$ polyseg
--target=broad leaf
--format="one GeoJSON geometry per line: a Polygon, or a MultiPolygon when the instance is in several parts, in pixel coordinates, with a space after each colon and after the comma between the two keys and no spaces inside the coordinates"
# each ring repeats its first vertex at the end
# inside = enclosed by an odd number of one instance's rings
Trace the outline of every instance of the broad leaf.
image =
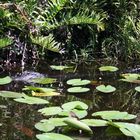
{"type": "Polygon", "coordinates": [[[96,112],[91,115],[94,116],[99,116],[104,119],[109,120],[130,120],[136,118],[136,115],[128,114],[127,112],[113,111],[98,111],[100,112],[96,112]]]}
{"type": "Polygon", "coordinates": [[[60,113],[61,111],[62,113],[62,109],[59,107],[48,107],[40,109],[39,108],[38,112],[42,112],[40,113],[46,116],[52,115],[56,115],[60,113]]]}
{"type": "Polygon", "coordinates": [[[91,89],[87,88],[79,87],[70,87],[72,88],[68,88],[67,91],[70,93],[80,93],[87,92],[91,89]]]}
{"type": "Polygon", "coordinates": [[[56,79],[54,78],[35,78],[30,81],[32,82],[40,84],[51,84],[56,82],[56,79]]]}
{"type": "Polygon", "coordinates": [[[107,123],[107,121],[98,119],[82,119],[84,120],[80,120],[89,126],[96,127],[100,127],[109,125],[107,123]]]}
{"type": "Polygon", "coordinates": [[[10,84],[9,83],[13,80],[8,76],[7,76],[3,78],[0,78],[0,85],[10,84]]]}
{"type": "Polygon", "coordinates": [[[69,110],[69,111],[73,109],[77,109],[84,110],[88,109],[88,105],[80,101],[71,101],[73,102],[68,102],[63,104],[62,107],[64,110],[69,110]]]}
{"type": "Polygon", "coordinates": [[[44,134],[40,134],[36,135],[37,139],[42,140],[73,140],[73,139],[67,136],[61,134],[53,133],[42,133],[44,134]]]}
{"type": "Polygon", "coordinates": [[[88,80],[74,79],[70,79],[72,80],[68,80],[67,83],[69,85],[76,86],[80,86],[90,84],[90,81],[88,80]]]}
{"type": "Polygon", "coordinates": [[[140,92],[140,86],[136,86],[138,87],[135,87],[135,90],[138,92],[140,92]]]}
{"type": "Polygon", "coordinates": [[[59,96],[60,94],[61,93],[53,92],[40,93],[32,91],[32,96],[38,96],[42,97],[49,96],[59,96]]]}
{"type": "Polygon", "coordinates": [[[115,91],[116,89],[116,88],[110,85],[104,86],[106,85],[99,85],[101,86],[97,86],[96,89],[101,92],[106,93],[110,93],[115,91]]]}
{"type": "Polygon", "coordinates": [[[101,71],[107,71],[114,72],[118,70],[118,68],[113,66],[103,66],[98,69],[101,71]]]}
{"type": "Polygon", "coordinates": [[[25,95],[21,98],[15,99],[14,100],[21,103],[34,104],[46,104],[50,103],[46,100],[35,97],[31,97],[24,94],[25,95]]]}
{"type": "Polygon", "coordinates": [[[0,91],[0,96],[7,98],[20,98],[24,96],[24,94],[16,92],[8,91],[0,91]]]}

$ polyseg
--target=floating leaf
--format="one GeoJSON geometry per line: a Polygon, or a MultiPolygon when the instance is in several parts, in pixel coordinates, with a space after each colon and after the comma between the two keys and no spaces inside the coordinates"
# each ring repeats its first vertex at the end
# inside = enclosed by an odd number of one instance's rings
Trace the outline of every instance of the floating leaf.
{"type": "Polygon", "coordinates": [[[55,126],[49,123],[44,122],[46,123],[40,122],[35,124],[35,128],[41,131],[46,132],[52,131],[55,127],[55,126]]]}
{"type": "Polygon", "coordinates": [[[73,140],[73,139],[67,136],[61,134],[53,133],[42,133],[44,134],[40,134],[36,135],[37,139],[42,140],[73,140]]]}
{"type": "Polygon", "coordinates": [[[47,107],[45,108],[39,109],[38,112],[42,112],[40,113],[47,116],[50,115],[56,115],[60,113],[61,111],[62,113],[62,109],[59,107],[47,107]]]}
{"type": "Polygon", "coordinates": [[[70,87],[72,88],[68,88],[67,91],[70,93],[78,93],[87,92],[91,89],[87,88],[79,87],[70,87]]]}
{"type": "Polygon", "coordinates": [[[1,122],[0,125],[1,126],[2,126],[1,122]]]}
{"type": "Polygon", "coordinates": [[[74,128],[80,129],[81,130],[86,131],[92,134],[92,131],[88,125],[74,118],[68,118],[64,120],[65,123],[74,128]]]}
{"type": "Polygon", "coordinates": [[[77,109],[84,110],[88,109],[88,105],[80,101],[71,101],[73,102],[68,102],[63,104],[62,107],[64,110],[69,110],[69,111],[73,109],[77,109]]]}
{"type": "Polygon", "coordinates": [[[106,85],[99,85],[101,86],[97,86],[96,89],[101,92],[106,93],[110,93],[115,91],[116,89],[116,88],[110,85],[104,86],[106,85]]]}
{"type": "Polygon", "coordinates": [[[53,92],[40,93],[32,91],[32,96],[38,96],[42,97],[49,96],[59,96],[60,94],[61,93],[53,92]]]}
{"type": "Polygon", "coordinates": [[[76,86],[80,86],[90,84],[90,81],[88,80],[74,79],[70,79],[72,80],[68,80],[67,83],[69,85],[76,86]]]}
{"type": "Polygon", "coordinates": [[[98,69],[101,71],[107,71],[114,72],[118,70],[118,68],[113,66],[103,66],[98,69]]]}
{"type": "Polygon", "coordinates": [[[135,87],[135,90],[138,92],[140,92],[140,86],[136,86],[138,87],[135,87]]]}
{"type": "Polygon", "coordinates": [[[23,97],[23,94],[21,93],[9,91],[0,91],[0,96],[7,98],[19,98],[23,97]]]}
{"type": "Polygon", "coordinates": [[[21,98],[15,99],[14,100],[21,103],[34,104],[46,104],[50,103],[46,100],[35,97],[31,97],[24,94],[25,95],[21,98]]]}
{"type": "Polygon", "coordinates": [[[60,65],[62,66],[51,65],[50,67],[54,70],[63,70],[66,69],[71,68],[73,67],[64,66],[60,65]]]}
{"type": "Polygon", "coordinates": [[[108,126],[106,125],[108,124],[107,121],[98,119],[82,119],[84,120],[80,120],[89,126],[96,127],[108,126]]]}
{"type": "Polygon", "coordinates": [[[51,84],[56,82],[56,79],[54,78],[35,78],[30,81],[32,82],[40,84],[51,84]]]}
{"type": "Polygon", "coordinates": [[[121,74],[121,76],[128,80],[137,80],[140,76],[140,74],[132,73],[124,73],[126,74],[121,74]]]}
{"type": "Polygon", "coordinates": [[[94,116],[99,116],[104,119],[109,120],[130,120],[136,118],[136,115],[128,114],[127,112],[113,111],[98,111],[100,112],[96,112],[91,115],[94,116]]]}
{"type": "Polygon", "coordinates": [[[13,80],[8,76],[7,76],[3,78],[0,78],[0,85],[10,84],[9,83],[13,80]]]}

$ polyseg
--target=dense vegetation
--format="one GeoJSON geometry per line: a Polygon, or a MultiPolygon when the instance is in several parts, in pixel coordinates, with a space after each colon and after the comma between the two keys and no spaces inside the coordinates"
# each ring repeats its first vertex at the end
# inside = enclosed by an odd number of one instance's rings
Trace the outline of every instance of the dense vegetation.
{"type": "Polygon", "coordinates": [[[119,58],[125,60],[129,59],[139,58],[140,50],[139,42],[140,42],[139,36],[140,32],[139,9],[139,2],[134,0],[67,0],[32,0],[28,1],[24,0],[19,0],[11,1],[1,0],[0,5],[0,59],[23,59],[23,57],[30,58],[46,58],[46,50],[57,52],[64,55],[61,56],[67,56],[75,58],[81,57],[85,59],[89,58],[98,57],[110,57],[119,58]]]}

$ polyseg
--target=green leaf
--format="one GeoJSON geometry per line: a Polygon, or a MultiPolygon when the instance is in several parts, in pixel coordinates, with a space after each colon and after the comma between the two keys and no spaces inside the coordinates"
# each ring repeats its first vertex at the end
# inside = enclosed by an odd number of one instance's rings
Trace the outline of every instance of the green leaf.
{"type": "Polygon", "coordinates": [[[8,46],[12,44],[13,42],[13,40],[9,38],[4,38],[0,39],[0,49],[8,46]]]}
{"type": "Polygon", "coordinates": [[[80,86],[90,84],[90,81],[88,80],[74,79],[70,79],[72,80],[68,80],[67,83],[69,85],[76,86],[80,86]]]}
{"type": "Polygon", "coordinates": [[[0,85],[8,84],[13,80],[8,76],[7,76],[3,78],[0,78],[0,85]]]}
{"type": "Polygon", "coordinates": [[[19,98],[23,97],[23,94],[21,93],[9,91],[0,91],[0,96],[7,98],[19,98]]]}
{"type": "Polygon", "coordinates": [[[79,87],[70,87],[72,88],[68,88],[67,91],[70,93],[78,93],[87,92],[91,89],[87,88],[79,87]]]}
{"type": "Polygon", "coordinates": [[[69,111],[73,109],[77,109],[84,110],[88,109],[88,105],[80,101],[71,101],[73,102],[68,102],[63,104],[62,107],[64,110],[68,110],[69,111]]]}
{"type": "Polygon", "coordinates": [[[116,89],[116,88],[110,85],[104,86],[106,85],[99,85],[101,86],[97,86],[96,89],[101,92],[106,93],[110,93],[115,91],[116,89]]]}
{"type": "Polygon", "coordinates": [[[121,74],[121,76],[128,80],[133,80],[131,81],[136,80],[140,77],[140,74],[132,73],[124,73],[126,74],[121,74]]]}
{"type": "Polygon", "coordinates": [[[101,71],[107,71],[114,72],[118,70],[118,68],[113,66],[103,66],[98,69],[101,71]]]}
{"type": "Polygon", "coordinates": [[[0,125],[1,126],[2,126],[1,122],[0,125]]]}
{"type": "Polygon", "coordinates": [[[41,131],[46,132],[52,131],[55,127],[55,126],[49,123],[44,122],[46,123],[40,122],[35,124],[35,128],[41,131]]]}
{"type": "Polygon", "coordinates": [[[107,121],[98,119],[85,119],[81,120],[81,121],[89,126],[95,127],[99,127],[106,126],[108,125],[107,121]]]}
{"type": "Polygon", "coordinates": [[[61,134],[53,133],[42,133],[44,134],[40,134],[36,135],[37,139],[42,140],[73,140],[73,139],[67,136],[61,134]]]}
{"type": "Polygon", "coordinates": [[[39,108],[38,112],[42,112],[40,113],[46,116],[52,115],[56,115],[60,113],[61,111],[62,113],[62,109],[59,107],[48,107],[40,109],[39,108]]]}
{"type": "Polygon", "coordinates": [[[35,78],[30,81],[32,82],[40,84],[51,84],[56,82],[56,79],[54,78],[35,78]]]}
{"type": "Polygon", "coordinates": [[[61,64],[61,66],[51,65],[50,67],[54,70],[62,70],[67,69],[72,67],[65,66],[62,66],[61,64]]]}
{"type": "Polygon", "coordinates": [[[18,102],[23,103],[32,104],[30,105],[35,104],[46,104],[50,103],[46,100],[39,98],[35,97],[31,97],[24,94],[25,95],[21,98],[15,99],[14,100],[18,102]]]}
{"type": "Polygon", "coordinates": [[[68,118],[64,120],[64,122],[73,128],[76,128],[80,130],[86,131],[92,134],[92,131],[88,125],[80,121],[75,118],[68,118]]]}
{"type": "Polygon", "coordinates": [[[136,118],[136,115],[128,114],[127,112],[113,111],[98,111],[100,112],[96,112],[91,115],[94,116],[99,116],[103,119],[110,120],[130,120],[136,118]]]}
{"type": "Polygon", "coordinates": [[[136,86],[138,87],[135,87],[135,90],[138,92],[140,92],[140,86],[136,86]]]}

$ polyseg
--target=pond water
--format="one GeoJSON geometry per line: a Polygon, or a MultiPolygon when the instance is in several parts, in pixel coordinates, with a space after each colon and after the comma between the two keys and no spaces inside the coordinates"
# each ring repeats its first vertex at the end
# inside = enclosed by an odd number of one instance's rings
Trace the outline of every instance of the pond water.
{"type": "MultiPolygon", "coordinates": [[[[60,106],[64,103],[71,101],[82,101],[89,105],[88,114],[87,118],[91,118],[91,115],[93,112],[107,110],[113,110],[126,111],[133,114],[139,114],[140,106],[140,94],[133,89],[139,84],[133,84],[125,82],[119,81],[121,73],[125,73],[129,71],[133,68],[135,68],[139,65],[132,63],[128,64],[115,62],[114,61],[110,61],[96,60],[98,61],[87,62],[83,62],[77,63],[68,61],[56,62],[46,62],[42,61],[33,63],[30,60],[30,64],[26,64],[24,68],[21,68],[19,64],[9,66],[5,66],[5,68],[1,69],[0,76],[3,77],[7,75],[11,76],[13,79],[12,83],[2,86],[0,86],[0,90],[6,90],[13,91],[22,92],[22,88],[26,85],[32,85],[44,87],[54,87],[57,91],[61,93],[61,96],[51,97],[42,97],[45,99],[49,100],[50,103],[49,106],[60,106]],[[37,72],[48,77],[57,78],[57,83],[49,85],[42,85],[30,83],[27,81],[18,80],[14,80],[14,77],[21,75],[24,71],[37,72]],[[85,93],[72,94],[67,92],[68,87],[70,87],[66,84],[66,80],[77,78],[87,79],[92,81],[90,85],[85,87],[90,87],[90,91],[85,93]],[[108,85],[109,84],[117,88],[115,92],[107,94],[102,93],[98,92],[95,88],[100,84],[104,84],[108,85]],[[111,65],[119,67],[119,71],[111,73],[109,72],[101,72],[97,69],[103,65],[111,65]],[[50,69],[50,65],[70,65],[74,67],[74,69],[70,71],[58,71],[50,69]]],[[[12,100],[13,99],[0,98],[0,122],[3,124],[0,128],[0,140],[36,140],[35,134],[41,133],[35,129],[34,125],[38,122],[45,117],[38,113],[37,110],[46,106],[47,105],[30,105],[18,103],[12,100]]],[[[66,135],[72,136],[76,140],[129,140],[133,139],[123,136],[107,136],[106,131],[105,133],[105,128],[94,128],[93,131],[94,134],[91,137],[83,133],[78,132],[70,132],[66,135]]],[[[139,120],[133,120],[134,123],[139,120]]]]}

